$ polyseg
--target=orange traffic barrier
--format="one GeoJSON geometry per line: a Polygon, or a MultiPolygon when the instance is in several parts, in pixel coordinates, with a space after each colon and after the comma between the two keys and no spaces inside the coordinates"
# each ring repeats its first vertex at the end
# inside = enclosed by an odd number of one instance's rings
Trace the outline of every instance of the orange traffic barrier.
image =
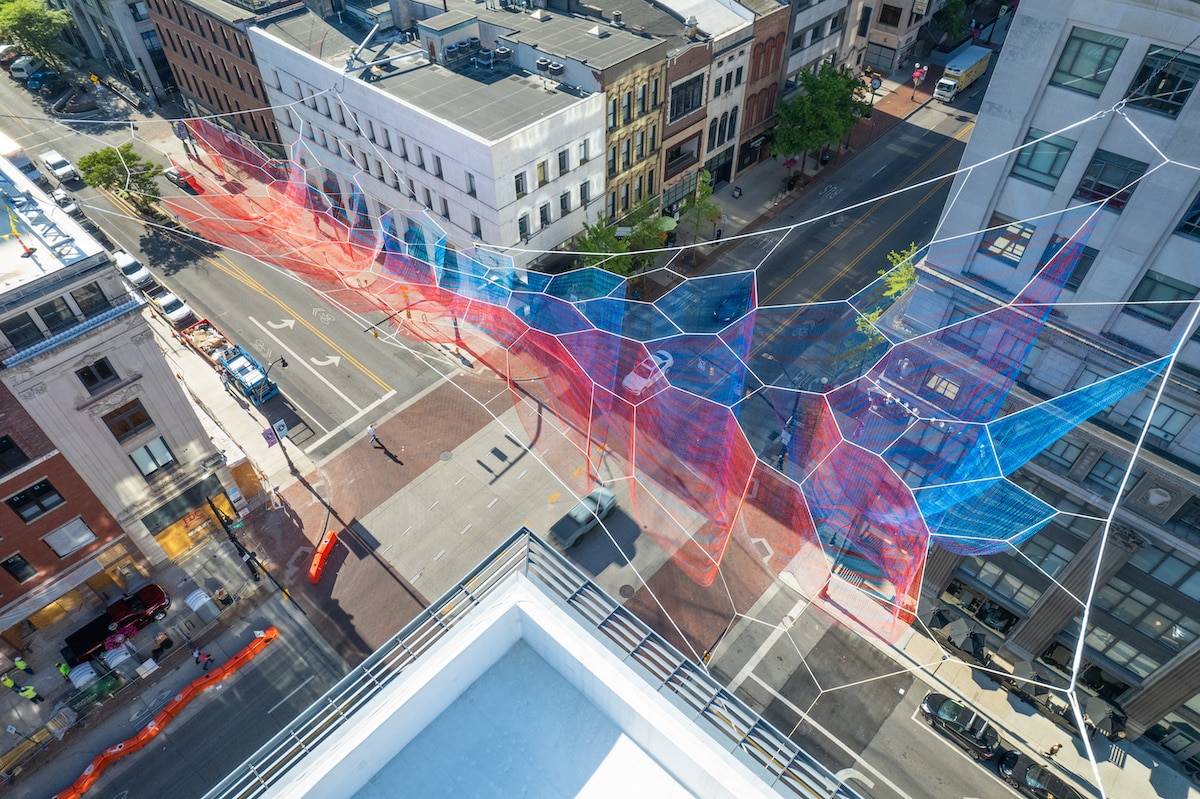
{"type": "Polygon", "coordinates": [[[179,712],[205,689],[225,678],[247,663],[268,645],[279,637],[279,630],[272,625],[266,629],[261,637],[256,636],[251,642],[220,667],[195,679],[169,702],[150,722],[135,735],[122,742],[108,748],[95,757],[71,786],[54,795],[51,799],[80,799],[94,784],[110,764],[141,749],[162,731],[168,722],[177,716],[179,712]]]}
{"type": "Polygon", "coordinates": [[[337,542],[338,536],[336,531],[330,530],[323,536],[322,540],[316,550],[310,569],[309,574],[310,582],[316,585],[319,581],[330,553],[337,542]]]}

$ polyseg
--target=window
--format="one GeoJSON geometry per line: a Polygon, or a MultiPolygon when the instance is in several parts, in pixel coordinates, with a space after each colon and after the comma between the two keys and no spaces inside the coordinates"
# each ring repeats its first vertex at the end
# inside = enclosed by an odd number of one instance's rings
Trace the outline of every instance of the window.
{"type": "Polygon", "coordinates": [[[28,462],[29,458],[9,436],[2,436],[0,439],[0,474],[6,474],[28,462]]]}
{"type": "Polygon", "coordinates": [[[468,195],[472,197],[477,197],[476,181],[474,175],[470,172],[466,173],[467,191],[468,195]]]}
{"type": "Polygon", "coordinates": [[[3,561],[0,561],[0,564],[9,575],[21,583],[28,581],[37,575],[37,571],[31,566],[25,558],[18,553],[11,556],[3,561]]]}
{"type": "Polygon", "coordinates": [[[131,15],[134,21],[144,21],[148,19],[148,13],[145,4],[142,2],[135,2],[128,5],[131,15]]]}
{"type": "Polygon", "coordinates": [[[481,238],[482,236],[481,220],[477,215],[471,214],[472,235],[477,238],[481,238]]]}
{"type": "Polygon", "coordinates": [[[1084,247],[1071,273],[1066,280],[1064,288],[1077,292],[1082,282],[1089,272],[1098,254],[1098,250],[1090,247],[1084,247]]]}
{"type": "Polygon", "coordinates": [[[137,466],[144,477],[149,477],[161,470],[175,463],[174,457],[166,443],[162,437],[158,437],[144,446],[137,449],[130,453],[130,457],[137,466]]]}
{"type": "Polygon", "coordinates": [[[571,196],[569,191],[564,191],[560,196],[560,214],[564,216],[570,212],[571,208],[571,196]]]}
{"type": "Polygon", "coordinates": [[[703,75],[698,75],[685,81],[671,89],[669,122],[674,122],[698,109],[703,105],[705,80],[703,75]]]}
{"type": "Polygon", "coordinates": [[[1026,144],[1018,154],[1011,174],[1054,189],[1077,142],[1060,136],[1047,136],[1046,132],[1038,129],[1030,128],[1025,139],[1026,144]],[[1044,137],[1048,137],[1034,144],[1029,143],[1044,137]]]}
{"type": "Polygon", "coordinates": [[[647,113],[646,96],[646,86],[642,84],[637,86],[637,112],[639,116],[643,115],[647,113]]]}
{"type": "Polygon", "coordinates": [[[719,122],[718,118],[715,117],[710,120],[708,131],[707,148],[710,152],[718,146],[717,140],[718,126],[719,122]]]}
{"type": "Polygon", "coordinates": [[[124,440],[140,431],[152,426],[153,422],[139,400],[134,400],[101,417],[110,431],[118,441],[124,440]]]}
{"type": "Polygon", "coordinates": [[[608,128],[611,130],[617,128],[617,101],[615,98],[608,101],[607,118],[608,128]]]}
{"type": "Polygon", "coordinates": [[[1200,193],[1193,201],[1191,206],[1178,225],[1176,232],[1190,237],[1200,239],[1200,193]]]}
{"type": "Polygon", "coordinates": [[[67,329],[74,325],[76,321],[75,315],[63,298],[59,297],[36,306],[35,310],[52,335],[67,329]]]}
{"type": "Polygon", "coordinates": [[[731,91],[732,87],[733,74],[730,73],[725,76],[724,85],[724,91],[727,92],[731,91]]]}
{"type": "Polygon", "coordinates": [[[902,18],[902,8],[886,4],[883,4],[881,8],[878,23],[881,26],[894,28],[899,26],[902,18]]]}
{"type": "Polygon", "coordinates": [[[731,109],[729,118],[728,137],[730,139],[734,139],[736,134],[738,116],[739,112],[739,108],[736,106],[731,109]]]}
{"type": "Polygon", "coordinates": [[[1173,327],[1183,314],[1189,301],[1195,297],[1198,291],[1196,287],[1153,271],[1148,271],[1134,290],[1124,311],[1143,318],[1167,328],[1173,327]]]}
{"type": "Polygon", "coordinates": [[[1103,150],[1097,150],[1075,193],[1075,198],[1087,201],[1106,200],[1109,208],[1119,211],[1128,203],[1136,183],[1146,171],[1148,164],[1103,150]]]}
{"type": "Polygon", "coordinates": [[[617,148],[614,146],[609,149],[608,158],[608,176],[613,178],[617,173],[617,148]]]}
{"type": "Polygon", "coordinates": [[[1075,27],[1066,44],[1051,78],[1051,84],[1061,86],[1094,96],[1100,95],[1126,43],[1126,38],[1075,27]]]}
{"type": "Polygon", "coordinates": [[[538,186],[541,187],[546,185],[548,181],[548,162],[544,161],[538,163],[536,167],[536,173],[538,186]]]}
{"type": "Polygon", "coordinates": [[[713,86],[712,95],[715,99],[717,97],[721,94],[722,80],[723,80],[722,76],[717,76],[713,82],[713,86]]]}
{"type": "Polygon", "coordinates": [[[999,214],[994,214],[989,225],[990,229],[984,235],[979,248],[980,253],[999,257],[1014,267],[1018,265],[1035,230],[1035,226],[1017,222],[999,214]]]}
{"type": "Polygon", "coordinates": [[[522,214],[518,220],[518,230],[519,236],[523,239],[527,239],[530,234],[530,226],[528,214],[522,214]]]}
{"type": "Polygon", "coordinates": [[[616,215],[616,198],[617,196],[615,191],[608,192],[607,203],[607,215],[610,219],[616,215]]]}
{"type": "Polygon", "coordinates": [[[1173,117],[1177,116],[1200,76],[1200,59],[1195,56],[1157,46],[1151,46],[1130,88],[1128,95],[1132,104],[1173,117]]]}
{"type": "MultiPolygon", "coordinates": [[[[1148,433],[1168,443],[1172,441],[1192,419],[1194,414],[1182,409],[1176,408],[1161,400],[1149,424],[1148,433]]],[[[1146,423],[1149,412],[1154,400],[1150,397],[1144,397],[1126,423],[1127,427],[1139,432],[1146,423]]]]}
{"type": "Polygon", "coordinates": [[[622,95],[622,112],[623,124],[629,124],[633,121],[632,103],[633,93],[628,91],[622,95]]]}
{"type": "Polygon", "coordinates": [[[959,392],[960,386],[945,377],[932,372],[929,378],[926,382],[926,387],[934,392],[943,396],[950,400],[954,400],[959,392]]]}
{"type": "Polygon", "coordinates": [[[448,202],[446,198],[443,197],[439,197],[440,211],[440,216],[443,218],[448,220],[450,218],[448,202]]]}
{"type": "Polygon", "coordinates": [[[645,130],[637,131],[636,138],[635,154],[637,159],[639,161],[645,157],[645,130]]]}
{"type": "Polygon", "coordinates": [[[434,175],[439,178],[443,177],[442,165],[440,157],[441,156],[435,155],[433,156],[434,170],[434,175]]]}
{"type": "Polygon", "coordinates": [[[744,72],[744,67],[742,66],[737,67],[734,79],[734,86],[738,86],[742,84],[744,72]]]}
{"type": "Polygon", "coordinates": [[[43,541],[58,557],[63,558],[85,547],[96,540],[96,536],[81,518],[77,518],[43,537],[43,541]]]}
{"type": "Polygon", "coordinates": [[[580,185],[580,200],[581,204],[587,204],[590,200],[590,181],[583,181],[580,185]]]}
{"type": "Polygon", "coordinates": [[[659,89],[660,83],[658,78],[654,78],[651,84],[651,104],[653,108],[657,108],[659,105],[659,96],[660,92],[659,89]]]}
{"type": "Polygon", "coordinates": [[[629,169],[631,166],[631,141],[627,138],[621,142],[621,160],[623,169],[629,169]]]}
{"type": "MultiPolygon", "coordinates": [[[[1084,479],[1084,484],[1092,488],[1102,495],[1109,499],[1114,498],[1116,491],[1124,477],[1128,463],[1117,461],[1112,455],[1102,455],[1091,471],[1084,479]]],[[[1131,471],[1127,487],[1132,487],[1144,474],[1143,470],[1135,468],[1131,471]]]]}
{"type": "Polygon", "coordinates": [[[620,190],[621,198],[621,212],[624,213],[628,211],[630,206],[629,191],[629,184],[622,185],[620,190]]]}
{"type": "Polygon", "coordinates": [[[39,517],[50,510],[65,502],[47,479],[42,481],[12,496],[7,500],[7,505],[27,523],[39,517]]]}
{"type": "Polygon", "coordinates": [[[540,228],[547,228],[551,223],[550,207],[549,203],[543,203],[539,208],[539,216],[540,228]]]}
{"type": "Polygon", "coordinates": [[[559,151],[558,158],[558,165],[559,175],[570,172],[569,154],[568,150],[559,151]]]}
{"type": "Polygon", "coordinates": [[[45,336],[41,329],[35,323],[29,313],[21,313],[0,322],[0,329],[13,347],[19,350],[43,341],[45,336]]]}
{"type": "Polygon", "coordinates": [[[432,209],[432,197],[431,190],[427,187],[423,187],[423,194],[424,204],[427,209],[432,209]]]}
{"type": "Polygon", "coordinates": [[[109,385],[115,383],[120,379],[107,358],[102,358],[87,366],[75,372],[88,392],[93,395],[97,393],[109,385]]]}
{"type": "Polygon", "coordinates": [[[526,196],[525,174],[521,172],[514,175],[514,184],[516,195],[519,198],[526,196]]]}
{"type": "Polygon", "coordinates": [[[590,154],[589,141],[585,139],[579,143],[579,163],[582,164],[586,163],[590,158],[590,154]]]}
{"type": "Polygon", "coordinates": [[[1040,460],[1048,461],[1056,467],[1056,471],[1064,473],[1069,471],[1083,450],[1083,446],[1067,437],[1063,437],[1057,441],[1041,453],[1040,460]]]}

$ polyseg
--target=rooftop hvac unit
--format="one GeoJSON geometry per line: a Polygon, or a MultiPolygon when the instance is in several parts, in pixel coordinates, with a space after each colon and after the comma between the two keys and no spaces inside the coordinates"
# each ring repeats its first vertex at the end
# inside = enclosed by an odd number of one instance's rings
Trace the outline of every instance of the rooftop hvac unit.
{"type": "Polygon", "coordinates": [[[555,62],[549,64],[547,72],[550,76],[557,77],[562,76],[564,72],[564,65],[560,63],[555,62]]]}
{"type": "Polygon", "coordinates": [[[623,12],[619,10],[614,10],[612,13],[612,22],[614,26],[619,27],[624,27],[623,16],[623,12]]]}
{"type": "Polygon", "coordinates": [[[544,76],[548,73],[551,65],[550,59],[542,57],[536,61],[536,68],[537,72],[544,76]]]}
{"type": "Polygon", "coordinates": [[[481,42],[479,37],[471,37],[468,41],[469,49],[473,52],[479,51],[481,48],[481,42]]]}
{"type": "Polygon", "coordinates": [[[512,51],[509,47],[501,46],[495,49],[494,56],[495,61],[502,63],[507,62],[511,59],[512,51]]]}

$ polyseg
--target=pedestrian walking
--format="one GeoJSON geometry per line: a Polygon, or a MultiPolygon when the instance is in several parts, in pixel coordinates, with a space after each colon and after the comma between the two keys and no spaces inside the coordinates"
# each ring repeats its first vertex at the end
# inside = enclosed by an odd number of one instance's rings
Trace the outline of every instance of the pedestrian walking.
{"type": "Polygon", "coordinates": [[[69,682],[70,680],[69,675],[71,671],[71,666],[65,662],[58,662],[56,667],[64,679],[69,682]]]}
{"type": "Polygon", "coordinates": [[[1044,753],[1047,757],[1053,758],[1062,748],[1062,743],[1056,743],[1050,747],[1049,750],[1044,753]]]}
{"type": "Polygon", "coordinates": [[[0,678],[0,684],[2,684],[15,692],[20,692],[22,687],[17,685],[11,677],[10,675],[6,675],[2,678],[0,678]]]}
{"type": "Polygon", "coordinates": [[[44,698],[40,696],[33,686],[24,686],[19,692],[20,696],[28,699],[35,704],[43,702],[44,698]]]}
{"type": "Polygon", "coordinates": [[[214,660],[212,656],[206,653],[200,652],[197,658],[197,662],[203,666],[203,671],[207,671],[214,660]]]}
{"type": "Polygon", "coordinates": [[[373,425],[369,424],[366,429],[366,432],[369,442],[373,444],[380,444],[378,437],[377,439],[376,431],[373,425]]]}
{"type": "Polygon", "coordinates": [[[31,675],[35,673],[34,671],[23,657],[18,656],[14,661],[15,667],[31,675]]]}

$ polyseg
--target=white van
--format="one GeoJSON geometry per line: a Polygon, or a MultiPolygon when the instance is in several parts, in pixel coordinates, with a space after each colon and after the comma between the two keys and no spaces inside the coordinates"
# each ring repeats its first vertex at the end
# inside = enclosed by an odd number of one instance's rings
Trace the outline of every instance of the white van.
{"type": "Polygon", "coordinates": [[[41,71],[44,66],[44,62],[35,56],[24,56],[15,60],[11,67],[10,73],[13,79],[21,81],[26,80],[35,73],[41,71]]]}

